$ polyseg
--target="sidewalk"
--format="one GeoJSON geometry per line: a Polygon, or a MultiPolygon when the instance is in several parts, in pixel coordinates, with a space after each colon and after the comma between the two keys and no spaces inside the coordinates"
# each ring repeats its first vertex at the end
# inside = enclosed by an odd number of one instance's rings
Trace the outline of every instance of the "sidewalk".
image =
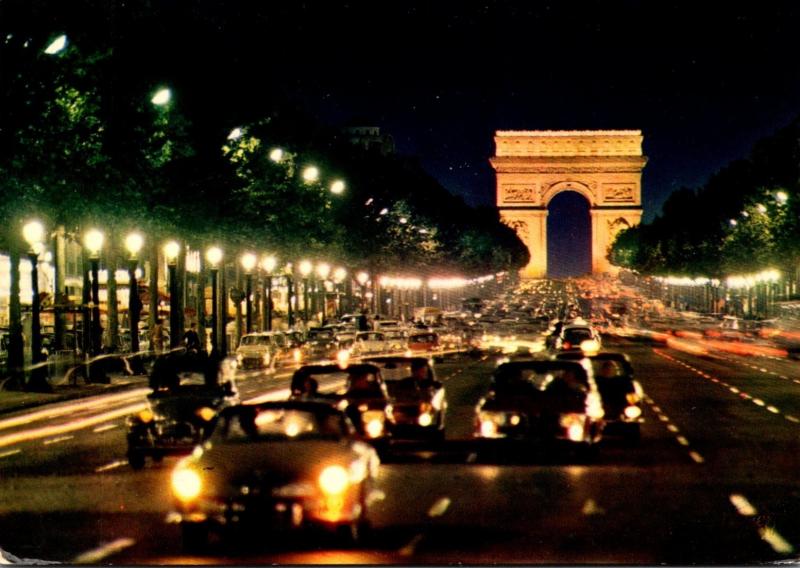
{"type": "Polygon", "coordinates": [[[147,386],[147,375],[110,375],[110,384],[52,385],[53,393],[40,393],[20,391],[10,391],[0,390],[0,415],[7,414],[53,403],[122,391],[137,387],[147,386]]]}

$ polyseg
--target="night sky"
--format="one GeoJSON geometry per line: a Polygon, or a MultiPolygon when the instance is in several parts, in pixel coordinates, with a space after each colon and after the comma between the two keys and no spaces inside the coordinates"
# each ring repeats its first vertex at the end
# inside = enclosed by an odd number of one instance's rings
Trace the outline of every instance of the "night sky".
{"type": "Polygon", "coordinates": [[[8,24],[9,6],[39,5],[35,25],[79,29],[82,34],[128,35],[140,62],[185,90],[177,96],[201,100],[209,112],[254,109],[273,91],[289,97],[322,122],[335,126],[351,124],[377,125],[394,136],[398,153],[419,156],[424,167],[447,188],[473,204],[494,204],[494,176],[487,159],[493,154],[493,132],[499,129],[642,129],[648,162],[643,179],[645,221],[651,220],[670,193],[682,186],[697,187],[724,164],[747,154],[755,141],[788,123],[800,110],[800,40],[800,2],[559,2],[379,1],[353,2],[213,2],[204,0],[94,3],[113,15],[111,23],[95,21],[90,0],[80,3],[0,0],[0,23],[8,24]],[[131,37],[127,14],[134,5],[141,15],[150,5],[159,5],[159,17],[131,37]]]}

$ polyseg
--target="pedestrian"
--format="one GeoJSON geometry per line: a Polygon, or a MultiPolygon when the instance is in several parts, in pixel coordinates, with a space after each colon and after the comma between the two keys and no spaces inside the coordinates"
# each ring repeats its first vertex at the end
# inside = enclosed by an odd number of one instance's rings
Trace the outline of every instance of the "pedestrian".
{"type": "Polygon", "coordinates": [[[162,353],[164,348],[164,341],[165,337],[163,324],[161,318],[157,318],[154,326],[150,331],[150,342],[152,350],[157,354],[162,353]]]}
{"type": "Polygon", "coordinates": [[[188,352],[189,351],[199,352],[201,347],[199,336],[195,328],[197,323],[190,323],[190,328],[185,332],[183,338],[183,342],[188,352]]]}
{"type": "Polygon", "coordinates": [[[369,331],[369,326],[366,311],[367,310],[363,310],[357,318],[357,327],[358,331],[369,331]]]}

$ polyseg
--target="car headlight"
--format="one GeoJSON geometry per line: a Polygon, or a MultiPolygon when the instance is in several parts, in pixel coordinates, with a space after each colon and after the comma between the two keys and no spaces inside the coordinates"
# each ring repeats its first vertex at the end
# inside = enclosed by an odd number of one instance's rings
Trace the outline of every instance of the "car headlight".
{"type": "Polygon", "coordinates": [[[325,494],[330,495],[338,495],[344,492],[347,488],[349,484],[349,479],[348,472],[342,467],[338,465],[333,465],[325,468],[321,473],[318,480],[320,487],[325,494]]]}
{"type": "Polygon", "coordinates": [[[173,493],[182,501],[190,501],[194,499],[200,494],[202,487],[202,480],[199,474],[193,469],[186,467],[178,467],[173,473],[171,478],[173,493]]]}
{"type": "Polygon", "coordinates": [[[337,354],[337,361],[339,366],[343,368],[347,366],[350,356],[350,351],[347,349],[340,349],[337,354]]]}
{"type": "Polygon", "coordinates": [[[432,415],[428,412],[423,412],[425,413],[420,414],[418,418],[418,424],[422,427],[427,427],[431,425],[433,421],[432,415]]]}
{"type": "Polygon", "coordinates": [[[560,426],[566,430],[568,438],[572,441],[579,441],[583,440],[584,434],[585,415],[574,413],[569,413],[567,414],[561,414],[559,420],[560,426]]]}
{"type": "Polygon", "coordinates": [[[303,354],[301,350],[302,349],[296,348],[293,352],[293,358],[295,362],[301,362],[303,358],[303,354]]]}
{"type": "Polygon", "coordinates": [[[154,416],[153,412],[149,409],[145,409],[141,411],[140,411],[138,415],[139,418],[142,422],[147,423],[153,420],[154,416]]]}
{"type": "Polygon", "coordinates": [[[624,414],[627,418],[631,419],[635,419],[641,416],[642,412],[640,407],[633,405],[629,405],[624,410],[624,414]]]}
{"type": "Polygon", "coordinates": [[[265,353],[263,356],[263,361],[264,365],[269,365],[270,363],[270,355],[269,353],[265,353]]]}
{"type": "Polygon", "coordinates": [[[212,420],[215,417],[216,413],[214,410],[208,407],[202,407],[196,411],[197,416],[198,416],[203,420],[207,422],[212,420]]]}
{"type": "Polygon", "coordinates": [[[366,432],[369,437],[374,438],[381,436],[384,431],[385,413],[381,411],[367,411],[362,413],[362,421],[366,432]]]}

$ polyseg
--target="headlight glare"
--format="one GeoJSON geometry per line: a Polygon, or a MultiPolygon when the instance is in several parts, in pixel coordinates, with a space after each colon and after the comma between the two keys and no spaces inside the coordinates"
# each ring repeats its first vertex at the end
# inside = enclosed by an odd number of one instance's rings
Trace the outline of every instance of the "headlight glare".
{"type": "Polygon", "coordinates": [[[172,473],[172,489],[176,497],[183,501],[191,501],[199,495],[202,488],[202,480],[199,474],[191,468],[178,468],[172,473]]]}
{"type": "Polygon", "coordinates": [[[349,484],[348,473],[343,467],[336,465],[325,467],[319,477],[319,485],[323,492],[329,495],[336,495],[340,494],[346,490],[349,484]]]}
{"type": "Polygon", "coordinates": [[[203,407],[198,409],[196,413],[201,419],[207,422],[212,420],[215,417],[216,413],[214,410],[208,407],[203,407]]]}
{"type": "Polygon", "coordinates": [[[145,423],[147,423],[153,420],[154,416],[153,412],[149,409],[145,409],[140,412],[139,412],[138,416],[141,421],[145,423]]]}

